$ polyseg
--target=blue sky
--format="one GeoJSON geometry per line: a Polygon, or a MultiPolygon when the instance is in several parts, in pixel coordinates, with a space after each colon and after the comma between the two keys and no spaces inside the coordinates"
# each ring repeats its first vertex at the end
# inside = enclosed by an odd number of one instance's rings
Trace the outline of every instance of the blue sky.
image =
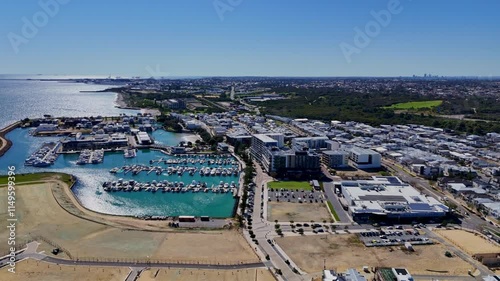
{"type": "Polygon", "coordinates": [[[389,76],[434,74],[455,76],[460,75],[499,76],[500,72],[500,0],[413,0],[399,0],[398,13],[391,13],[387,6],[398,0],[181,0],[3,0],[0,12],[0,74],[45,74],[150,76],[159,72],[160,76],[239,76],[247,75],[266,76],[389,76]],[[373,28],[368,44],[355,45],[356,27],[364,33],[368,24],[373,28]],[[383,11],[391,15],[391,19],[383,26],[375,20],[371,12],[383,11]],[[55,1],[68,2],[58,5],[58,11],[48,16],[40,3],[58,3],[55,1]],[[36,32],[22,33],[30,23],[37,28],[36,32]],[[352,54],[346,56],[340,45],[344,44],[352,54]]]}

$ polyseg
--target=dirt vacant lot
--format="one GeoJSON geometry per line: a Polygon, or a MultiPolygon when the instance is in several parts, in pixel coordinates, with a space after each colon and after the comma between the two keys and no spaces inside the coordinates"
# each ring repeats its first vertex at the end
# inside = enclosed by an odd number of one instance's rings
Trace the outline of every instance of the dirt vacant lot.
{"type": "Polygon", "coordinates": [[[462,249],[472,255],[482,253],[500,253],[500,247],[496,244],[492,242],[488,241],[482,236],[478,234],[471,233],[463,230],[435,230],[436,233],[462,249]]]}
{"type": "Polygon", "coordinates": [[[185,269],[154,269],[144,271],[139,277],[138,281],[213,281],[275,281],[274,277],[271,274],[266,268],[235,270],[219,270],[185,269]]]}
{"type": "MultiPolygon", "coordinates": [[[[79,218],[67,212],[58,205],[51,192],[51,184],[57,183],[46,183],[42,184],[16,186],[16,214],[18,219],[17,240],[19,244],[31,238],[41,237],[66,250],[75,258],[91,257],[100,258],[156,259],[172,261],[199,262],[215,262],[226,263],[258,261],[258,258],[246,241],[236,230],[199,231],[179,232],[158,232],[134,230],[128,230],[98,223],[79,218]]],[[[6,221],[7,217],[6,196],[6,188],[0,188],[0,220],[6,221]]],[[[0,228],[0,253],[7,253],[7,246],[8,228],[0,228]]],[[[51,250],[50,246],[40,250],[51,250]]]]}
{"type": "Polygon", "coordinates": [[[297,265],[303,270],[310,273],[314,273],[323,270],[323,263],[326,258],[326,268],[335,268],[338,272],[343,272],[350,268],[355,268],[359,270],[364,266],[374,267],[378,266],[391,267],[404,267],[414,274],[436,274],[467,275],[468,270],[473,268],[472,266],[458,257],[447,258],[444,254],[446,250],[444,246],[440,245],[415,246],[415,252],[407,252],[402,250],[398,247],[365,247],[354,234],[340,235],[300,236],[291,237],[277,238],[275,240],[297,265]]]}
{"type": "Polygon", "coordinates": [[[312,220],[316,222],[320,222],[324,220],[329,222],[332,218],[325,204],[323,203],[300,203],[278,202],[268,202],[268,220],[273,221],[277,220],[283,222],[287,222],[292,220],[296,222],[308,222],[312,220]]]}
{"type": "Polygon", "coordinates": [[[25,260],[16,264],[16,273],[14,274],[7,271],[8,267],[0,268],[0,280],[17,281],[65,281],[69,280],[88,281],[124,281],[130,270],[127,268],[92,267],[82,266],[62,266],[50,264],[33,260],[25,260]]]}

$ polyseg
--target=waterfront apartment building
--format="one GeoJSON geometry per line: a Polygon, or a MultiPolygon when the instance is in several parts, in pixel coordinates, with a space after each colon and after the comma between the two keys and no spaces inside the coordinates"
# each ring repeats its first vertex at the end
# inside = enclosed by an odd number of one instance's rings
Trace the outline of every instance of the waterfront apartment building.
{"type": "Polygon", "coordinates": [[[344,168],[348,167],[349,154],[347,151],[339,150],[329,150],[327,151],[323,151],[321,155],[321,162],[329,168],[344,168]]]}
{"type": "Polygon", "coordinates": [[[278,147],[278,141],[275,139],[268,136],[264,134],[253,134],[252,137],[250,151],[252,157],[262,164],[267,171],[270,170],[272,158],[271,149],[278,147]]]}
{"type": "Polygon", "coordinates": [[[305,143],[309,149],[317,149],[326,148],[327,146],[327,141],[329,141],[329,137],[298,137],[300,138],[296,138],[292,139],[292,147],[298,146],[300,142],[301,143],[305,143]]]}
{"type": "Polygon", "coordinates": [[[358,147],[354,147],[350,149],[349,158],[352,162],[353,166],[359,169],[375,169],[381,167],[381,157],[380,153],[374,151],[369,149],[365,149],[358,147]]]}
{"type": "Polygon", "coordinates": [[[284,136],[281,134],[253,134],[252,138],[250,151],[252,156],[259,162],[261,163],[265,171],[269,173],[280,172],[278,173],[308,171],[315,172],[320,170],[320,156],[312,151],[306,150],[295,150],[291,149],[285,150],[280,149],[284,141],[284,136]]]}

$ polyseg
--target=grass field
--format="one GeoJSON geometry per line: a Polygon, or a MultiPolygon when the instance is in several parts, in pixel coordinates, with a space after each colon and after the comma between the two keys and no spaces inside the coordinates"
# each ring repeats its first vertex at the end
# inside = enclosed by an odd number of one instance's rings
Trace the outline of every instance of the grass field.
{"type": "Polygon", "coordinates": [[[304,190],[309,191],[313,189],[311,185],[306,181],[276,181],[272,182],[268,182],[268,188],[278,189],[283,188],[297,190],[304,190]]]}
{"type": "Polygon", "coordinates": [[[336,221],[340,221],[340,219],[333,206],[331,202],[329,201],[327,201],[327,204],[331,214],[333,215],[336,221]]]}
{"type": "Polygon", "coordinates": [[[441,100],[433,100],[429,101],[424,101],[410,102],[393,104],[393,105],[385,107],[383,107],[389,109],[402,110],[409,110],[414,109],[431,108],[436,107],[441,105],[443,101],[441,100]]]}
{"type": "Polygon", "coordinates": [[[291,236],[280,238],[275,238],[275,240],[292,260],[303,270],[309,273],[316,273],[322,271],[325,262],[327,268],[334,268],[339,272],[343,272],[350,268],[355,268],[359,270],[364,266],[373,267],[402,267],[406,268],[413,274],[431,274],[467,275],[469,269],[473,269],[473,266],[456,256],[449,258],[445,256],[446,247],[440,244],[421,246],[414,246],[415,252],[402,251],[400,247],[366,247],[362,244],[357,236],[353,234],[342,234],[340,235],[291,236]]]}
{"type": "MultiPolygon", "coordinates": [[[[58,179],[68,184],[70,184],[71,180],[72,180],[71,175],[61,173],[57,173],[45,172],[44,173],[22,174],[17,174],[13,177],[15,177],[15,184],[17,185],[26,182],[38,182],[42,181],[46,179],[58,179]]],[[[1,176],[0,177],[0,188],[1,186],[2,185],[6,185],[8,182],[9,176],[5,175],[1,176]]]]}
{"type": "Polygon", "coordinates": [[[308,222],[312,220],[317,222],[321,222],[325,219],[328,223],[332,219],[329,212],[323,203],[301,203],[279,202],[268,202],[268,220],[273,221],[277,220],[283,222],[293,221],[300,222],[308,222]]]}

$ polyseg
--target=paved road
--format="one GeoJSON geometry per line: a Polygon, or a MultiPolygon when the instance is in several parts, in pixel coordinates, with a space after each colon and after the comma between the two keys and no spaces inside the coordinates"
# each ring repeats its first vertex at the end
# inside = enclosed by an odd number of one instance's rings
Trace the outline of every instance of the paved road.
{"type": "MultiPolygon", "coordinates": [[[[285,253],[276,247],[271,246],[267,241],[267,239],[272,239],[277,236],[274,230],[274,223],[267,222],[267,190],[266,183],[272,180],[272,177],[263,172],[261,168],[257,162],[254,162],[257,174],[255,178],[256,185],[255,190],[255,194],[254,209],[252,214],[253,224],[253,231],[259,244],[259,249],[265,254],[269,255],[271,264],[282,271],[282,276],[277,276],[281,280],[293,281],[298,280],[310,280],[310,278],[304,279],[306,277],[293,273],[291,267],[285,263],[286,259],[290,260],[285,253]],[[263,204],[261,208],[261,203],[263,204]]],[[[254,244],[250,239],[249,243],[254,244]]]]}
{"type": "MultiPolygon", "coordinates": [[[[131,262],[97,261],[99,260],[92,261],[72,260],[62,259],[51,257],[41,253],[36,253],[36,249],[39,244],[35,241],[28,244],[26,249],[22,252],[16,255],[16,261],[22,260],[28,258],[39,260],[50,263],[63,265],[86,266],[97,266],[102,267],[106,266],[113,267],[122,267],[141,268],[145,267],[174,268],[205,269],[243,269],[264,267],[264,263],[260,262],[254,263],[245,263],[229,265],[189,263],[167,263],[145,262],[131,262]]],[[[9,255],[4,257],[0,258],[0,267],[6,266],[9,259],[9,255]]]]}
{"type": "Polygon", "coordinates": [[[346,211],[343,208],[338,199],[338,197],[334,192],[334,186],[333,182],[323,182],[324,190],[325,194],[327,198],[332,204],[340,220],[340,222],[345,223],[351,223],[352,221],[350,217],[346,211]]]}
{"type": "Polygon", "coordinates": [[[131,271],[125,280],[126,281],[136,281],[136,280],[144,269],[145,268],[138,267],[135,267],[131,268],[131,271]]]}
{"type": "MultiPolygon", "coordinates": [[[[16,258],[16,260],[21,260],[26,258],[30,258],[50,263],[64,265],[84,266],[115,267],[147,267],[170,268],[178,268],[201,269],[244,269],[265,267],[262,262],[254,263],[246,263],[231,265],[222,265],[202,264],[192,263],[194,264],[184,263],[166,263],[144,262],[137,262],[139,263],[130,262],[95,261],[78,261],[62,259],[46,256],[45,254],[33,253],[21,253],[16,258]]],[[[0,267],[4,265],[6,258],[0,260],[0,267]]]]}

